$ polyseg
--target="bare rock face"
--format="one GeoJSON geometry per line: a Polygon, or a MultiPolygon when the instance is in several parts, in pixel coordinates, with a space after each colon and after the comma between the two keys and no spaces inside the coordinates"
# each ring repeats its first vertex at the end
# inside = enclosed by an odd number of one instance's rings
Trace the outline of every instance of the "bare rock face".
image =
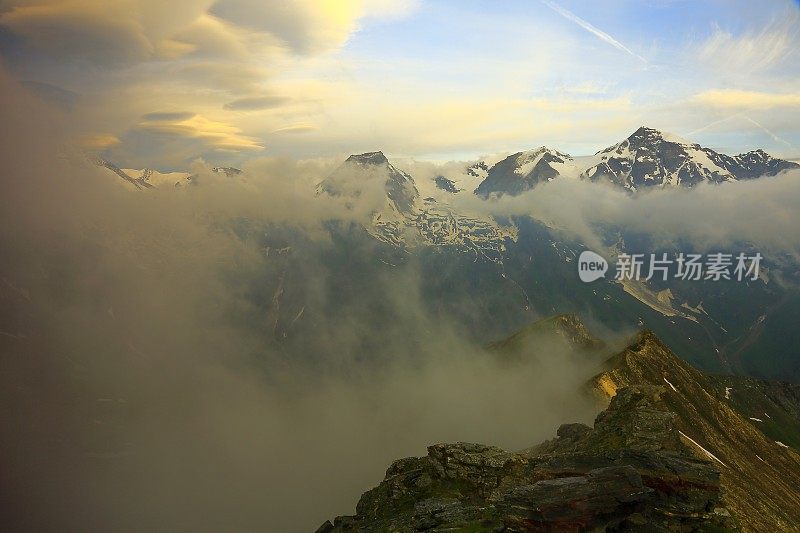
{"type": "Polygon", "coordinates": [[[710,462],[693,457],[681,442],[674,420],[675,415],[666,410],[657,387],[622,388],[606,410],[598,416],[593,428],[580,424],[566,424],[559,429],[557,438],[522,453],[511,453],[495,447],[468,443],[430,445],[426,457],[400,459],[390,466],[382,483],[362,496],[353,516],[339,517],[322,525],[319,531],[601,531],[610,529],[624,531],[673,531],[736,530],[736,526],[728,511],[720,507],[720,474],[710,462]]]}

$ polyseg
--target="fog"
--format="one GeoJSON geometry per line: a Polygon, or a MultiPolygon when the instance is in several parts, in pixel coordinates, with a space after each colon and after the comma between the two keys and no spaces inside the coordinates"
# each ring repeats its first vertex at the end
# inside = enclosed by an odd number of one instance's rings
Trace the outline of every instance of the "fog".
{"type": "MultiPolygon", "coordinates": [[[[206,162],[196,161],[191,170],[200,186],[133,192],[71,148],[72,126],[63,112],[37,99],[0,70],[3,126],[0,227],[0,417],[0,490],[4,495],[0,510],[10,528],[40,530],[313,530],[327,518],[352,512],[359,495],[379,482],[392,459],[424,454],[427,444],[464,440],[520,449],[550,437],[563,421],[591,422],[597,408],[575,392],[596,370],[594,363],[534,338],[532,351],[520,364],[502,364],[466,334],[466,325],[427,307],[419,267],[410,259],[361,283],[369,291],[362,304],[336,300],[337,277],[325,251],[336,250],[329,223],[359,225],[385,202],[382,182],[359,179],[357,203],[315,193],[315,185],[337,167],[336,160],[253,159],[235,181],[210,171],[206,162]],[[301,338],[284,340],[276,325],[280,320],[307,324],[301,338]],[[300,300],[278,309],[288,276],[302,287],[300,300]],[[288,235],[302,247],[290,264],[280,248],[288,235]],[[374,329],[375,300],[386,320],[374,329]]],[[[467,193],[452,198],[457,207],[490,215],[530,215],[599,249],[604,246],[599,227],[620,226],[647,233],[660,243],[687,242],[705,249],[748,243],[766,254],[796,256],[800,247],[800,173],[790,173],[750,182],[629,194],[601,185],[559,179],[517,197],[485,202],[467,193]]],[[[463,166],[418,164],[413,176],[454,175],[463,166]]],[[[351,260],[370,263],[379,259],[357,248],[351,260]]]]}
{"type": "Polygon", "coordinates": [[[590,183],[573,179],[560,179],[548,182],[515,197],[506,196],[487,202],[470,195],[459,198],[457,202],[470,209],[498,215],[529,215],[581,240],[589,246],[599,250],[604,248],[602,229],[616,227],[651,236],[656,246],[689,243],[697,249],[707,251],[739,251],[730,247],[745,243],[754,246],[766,255],[788,254],[797,259],[800,249],[800,214],[796,208],[800,199],[800,171],[793,170],[752,180],[717,184],[703,183],[691,189],[678,187],[642,191],[632,194],[602,182],[590,183]]]}
{"type": "MultiPolygon", "coordinates": [[[[0,296],[3,301],[0,330],[0,454],[2,514],[9,529],[52,530],[312,530],[329,517],[353,512],[358,496],[379,481],[392,459],[425,453],[427,444],[465,439],[519,450],[551,436],[562,421],[591,421],[595,410],[574,392],[596,369],[554,346],[543,346],[519,365],[502,364],[463,337],[462,325],[424,310],[417,268],[410,262],[372,288],[398,318],[382,331],[365,331],[364,310],[346,308],[314,324],[313,354],[285,350],[266,333],[272,319],[254,295],[258,286],[279,275],[275,255],[241,226],[289,228],[315,247],[331,247],[325,221],[362,222],[372,209],[369,190],[356,207],[312,193],[315,177],[331,171],[330,163],[266,159],[250,163],[241,182],[227,181],[196,163],[201,187],[140,193],[122,188],[116,178],[70,149],[70,121],[0,73],[3,129],[0,228],[0,296]],[[366,358],[359,348],[365,336],[384,341],[377,352],[366,358]]],[[[307,303],[332,306],[326,284],[333,282],[323,261],[304,265],[307,303]]]]}

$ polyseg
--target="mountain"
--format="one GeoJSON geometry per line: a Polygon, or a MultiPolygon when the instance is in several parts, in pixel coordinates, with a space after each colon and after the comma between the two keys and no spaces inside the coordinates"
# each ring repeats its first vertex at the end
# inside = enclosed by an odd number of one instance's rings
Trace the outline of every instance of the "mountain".
{"type": "Polygon", "coordinates": [[[346,161],[327,178],[318,185],[318,193],[323,192],[333,196],[358,197],[362,195],[373,182],[382,182],[390,209],[400,215],[412,213],[420,198],[419,192],[411,176],[393,166],[381,151],[377,151],[349,156],[346,161]]]}
{"type": "Polygon", "coordinates": [[[243,170],[233,167],[213,167],[211,170],[216,173],[221,173],[228,177],[232,177],[237,176],[242,174],[243,170]]]}
{"type": "Polygon", "coordinates": [[[533,150],[516,153],[502,160],[490,168],[485,179],[474,192],[479,196],[486,198],[493,194],[505,194],[516,195],[533,188],[540,183],[548,181],[565,174],[576,175],[580,173],[574,165],[572,157],[566,154],[542,146],[533,150]]]}
{"type": "Polygon", "coordinates": [[[548,319],[537,321],[513,334],[509,337],[503,340],[489,344],[488,349],[499,357],[505,360],[519,360],[527,357],[527,353],[533,345],[538,349],[544,344],[582,353],[590,354],[604,352],[607,348],[606,343],[592,336],[588,329],[575,314],[561,314],[548,319]]]}
{"type": "MultiPolygon", "coordinates": [[[[506,248],[507,241],[515,236],[514,227],[498,224],[492,217],[455,209],[449,204],[431,197],[422,198],[414,178],[406,172],[395,167],[381,151],[350,155],[345,162],[317,186],[317,193],[343,198],[349,204],[368,194],[377,193],[383,195],[383,202],[373,214],[371,227],[366,229],[380,241],[403,247],[413,247],[420,244],[446,247],[475,253],[482,257],[498,260],[506,248]]],[[[448,186],[455,188],[455,184],[450,181],[448,186]]]]}
{"type": "MultiPolygon", "coordinates": [[[[731,400],[731,391],[720,393],[715,376],[702,373],[680,359],[649,331],[643,331],[602,364],[604,368],[578,394],[592,394],[605,408],[598,414],[592,427],[581,424],[563,424],[555,438],[519,452],[510,452],[491,446],[463,443],[431,445],[426,457],[398,459],[389,468],[382,482],[359,499],[354,516],[341,516],[322,525],[317,531],[619,531],[789,531],[800,522],[800,456],[796,448],[774,440],[731,400]]],[[[514,345],[515,351],[532,330],[556,332],[566,344],[585,345],[591,336],[575,316],[543,320],[495,347],[492,353],[514,345]]],[[[772,412],[800,424],[795,395],[792,400],[772,412]]]]}
{"type": "MultiPolygon", "coordinates": [[[[722,501],[751,530],[787,530],[800,523],[800,491],[800,456],[795,449],[771,437],[751,414],[743,410],[741,403],[732,400],[732,389],[727,394],[716,385],[717,378],[701,373],[675,355],[652,333],[645,331],[637,336],[632,344],[608,361],[608,368],[593,379],[594,388],[603,396],[612,397],[621,388],[642,382],[664,387],[663,401],[669,410],[676,414],[676,425],[683,439],[699,453],[713,460],[721,471],[725,494],[722,501]]],[[[789,403],[775,409],[775,415],[789,418],[793,427],[798,428],[797,405],[789,403]]]]}
{"type": "Polygon", "coordinates": [[[112,163],[101,157],[89,159],[98,166],[106,168],[121,178],[126,185],[131,186],[136,189],[152,188],[155,186],[148,182],[152,172],[147,169],[141,171],[141,176],[134,178],[129,171],[125,171],[112,163]]]}
{"type": "MultiPolygon", "coordinates": [[[[643,125],[627,138],[590,156],[577,157],[543,146],[532,150],[514,153],[491,166],[484,161],[475,162],[466,167],[460,177],[436,176],[431,180],[434,190],[453,195],[468,189],[483,198],[505,194],[516,195],[559,177],[609,182],[630,192],[651,187],[694,186],[702,182],[719,183],[775,175],[786,170],[800,168],[799,163],[774,158],[761,149],[733,156],[727,155],[643,125]]],[[[374,178],[382,179],[389,199],[389,209],[397,214],[411,214],[421,197],[418,185],[410,175],[392,165],[380,150],[350,156],[335,172],[320,183],[318,190],[337,196],[359,197],[374,178]]],[[[140,189],[165,184],[178,186],[193,181],[194,176],[181,173],[162,174],[151,170],[122,170],[102,158],[95,158],[96,164],[106,167],[135,188],[140,189]]],[[[232,167],[213,167],[211,171],[231,177],[239,176],[243,171],[232,167]]],[[[441,194],[430,197],[442,200],[441,194]]]]}
{"type": "Polygon", "coordinates": [[[434,177],[433,182],[436,190],[430,190],[426,193],[441,199],[444,196],[436,193],[443,191],[449,194],[455,194],[463,192],[470,195],[480,183],[485,180],[490,166],[486,161],[480,160],[479,161],[468,164],[462,168],[460,172],[455,172],[446,177],[442,175],[438,175],[434,177]]]}
{"type": "Polygon", "coordinates": [[[474,192],[481,197],[504,194],[517,195],[547,181],[560,177],[579,178],[594,181],[606,180],[619,187],[632,191],[650,187],[692,187],[702,182],[717,183],[750,179],[778,174],[783,171],[800,167],[797,163],[774,158],[761,150],[730,156],[682,139],[677,136],[642,126],[626,139],[598,152],[593,156],[575,158],[545,147],[512,155],[490,168],[486,178],[474,192]]]}
{"type": "Polygon", "coordinates": [[[436,186],[440,189],[446,192],[453,193],[458,193],[462,189],[459,189],[454,181],[447,178],[443,176],[439,175],[434,178],[436,186]]]}
{"type": "Polygon", "coordinates": [[[722,154],[670,134],[666,134],[651,128],[641,127],[624,141],[598,152],[599,161],[585,170],[581,176],[594,180],[606,178],[616,185],[632,190],[654,186],[684,186],[691,187],[702,182],[717,183],[750,179],[766,175],[774,175],[784,170],[800,167],[794,163],[773,158],[761,150],[733,156],[722,154]]]}
{"type": "MultiPolygon", "coordinates": [[[[338,197],[346,207],[369,201],[370,210],[362,225],[327,224],[345,265],[350,254],[364,256],[363,270],[343,269],[338,275],[345,286],[356,277],[399,270],[414,260],[424,270],[426,302],[434,313],[444,311],[468,327],[477,343],[503,337],[536,318],[561,313],[593,314],[613,329],[647,326],[688,361],[704,370],[800,382],[800,362],[794,355],[800,342],[800,331],[793,325],[800,308],[800,293],[770,280],[796,276],[796,266],[764,259],[761,278],[751,283],[679,280],[617,281],[609,277],[587,284],[576,276],[576,261],[587,245],[533,218],[524,216],[508,217],[488,214],[471,192],[484,172],[489,180],[490,168],[503,168],[502,162],[492,167],[482,160],[447,173],[455,193],[437,187],[435,176],[419,179],[397,167],[381,151],[352,155],[317,186],[317,193],[338,197]]],[[[670,254],[695,252],[682,243],[663,249],[651,236],[640,234],[635,227],[602,227],[605,248],[593,250],[610,259],[619,253],[662,252],[670,254]]],[[[113,179],[131,189],[171,188],[178,183],[193,184],[182,191],[189,193],[203,184],[186,173],[181,176],[120,169],[108,163],[113,179]]],[[[506,164],[526,162],[529,175],[545,168],[559,169],[578,180],[582,170],[567,166],[569,156],[543,148],[506,158],[506,164]],[[566,161],[563,165],[550,156],[566,161]]],[[[311,247],[298,235],[286,238],[279,228],[269,227],[268,248],[273,249],[311,247]]],[[[303,295],[303,280],[295,279],[296,286],[281,287],[283,309],[302,309],[307,303],[303,295]]],[[[301,324],[288,315],[275,322],[292,330],[299,339],[303,334],[301,324]]]]}
{"type": "MultiPolygon", "coordinates": [[[[167,187],[181,188],[186,185],[193,185],[197,183],[197,175],[186,172],[160,172],[149,168],[141,169],[123,169],[101,157],[91,157],[90,161],[98,166],[106,168],[122,179],[124,185],[137,190],[167,187]]],[[[212,167],[210,171],[216,174],[223,174],[227,177],[235,177],[241,175],[243,171],[233,167],[212,167]]]]}

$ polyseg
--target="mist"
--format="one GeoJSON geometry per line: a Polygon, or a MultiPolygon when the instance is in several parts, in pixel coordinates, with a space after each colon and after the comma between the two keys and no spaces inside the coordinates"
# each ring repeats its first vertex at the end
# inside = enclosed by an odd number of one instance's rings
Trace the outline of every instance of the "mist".
{"type": "Polygon", "coordinates": [[[226,181],[197,164],[200,186],[191,190],[129,191],[70,148],[71,125],[59,110],[40,102],[0,71],[4,129],[0,241],[1,353],[0,357],[2,514],[9,529],[42,530],[312,530],[329,517],[352,512],[359,495],[379,481],[392,459],[425,453],[426,445],[446,441],[477,441],[518,450],[552,436],[560,422],[592,420],[596,408],[574,392],[595,370],[594,365],[556,347],[542,344],[518,365],[502,364],[464,335],[464,325],[426,308],[418,269],[412,261],[373,281],[370,289],[394,319],[381,332],[367,329],[372,308],[342,307],[330,295],[336,281],[323,260],[309,260],[303,266],[304,305],[293,320],[313,320],[313,338],[288,345],[276,337],[269,296],[282,292],[283,255],[254,236],[289,233],[310,249],[333,249],[327,225],[363,223],[373,208],[368,191],[356,207],[313,193],[315,177],[330,171],[329,163],[272,159],[252,162],[241,182],[226,181]]]}
{"type": "Polygon", "coordinates": [[[572,179],[556,179],[515,197],[505,196],[486,203],[470,194],[455,201],[470,209],[500,216],[525,215],[544,222],[555,230],[562,231],[599,250],[604,249],[603,230],[612,226],[651,236],[656,246],[669,246],[678,243],[689,243],[700,251],[731,251],[732,246],[746,243],[768,255],[788,254],[796,259],[800,250],[800,216],[796,208],[800,195],[800,171],[786,171],[776,176],[765,176],[757,179],[719,184],[702,183],[691,189],[680,187],[640,191],[634,195],[602,182],[589,182],[572,179]]]}

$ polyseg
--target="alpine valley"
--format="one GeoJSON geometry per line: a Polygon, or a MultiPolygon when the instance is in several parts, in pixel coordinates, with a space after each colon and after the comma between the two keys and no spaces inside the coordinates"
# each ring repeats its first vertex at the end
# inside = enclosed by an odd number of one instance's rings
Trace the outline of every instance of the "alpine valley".
{"type": "MultiPolygon", "coordinates": [[[[601,183],[636,198],[655,190],[723,186],[774,176],[800,167],[797,163],[773,158],[760,149],[732,157],[651,128],[641,127],[627,138],[590,156],[576,157],[545,147],[516,153],[497,161],[464,162],[460,172],[417,177],[379,152],[352,155],[328,176],[322,176],[313,194],[335,198],[354,209],[368,198],[372,201],[371,224],[355,224],[338,220],[328,220],[329,245],[320,247],[296,229],[275,224],[265,228],[244,219],[237,222],[236,231],[258,242],[270,257],[271,272],[261,275],[252,301],[270,318],[264,340],[290,352],[316,353],[307,343],[315,324],[332,320],[336,309],[310,299],[306,275],[322,263],[329,273],[332,301],[363,313],[362,320],[377,332],[397,315],[381,293],[373,290],[379,279],[401,287],[411,267],[423,282],[424,307],[461,325],[469,340],[482,344],[505,336],[536,319],[562,313],[578,313],[614,331],[648,327],[669,347],[700,370],[800,382],[800,333],[794,324],[800,305],[800,297],[791,280],[797,280],[798,263],[790,257],[764,257],[759,280],[686,281],[678,278],[616,281],[612,272],[592,284],[579,281],[576,259],[589,245],[545,218],[498,212],[502,197],[529,198],[552,181],[568,180],[589,185],[601,183]]],[[[621,253],[692,253],[691,243],[660,245],[647,230],[635,226],[609,225],[592,229],[600,236],[602,249],[593,248],[609,259],[621,253]]],[[[149,188],[175,189],[175,194],[190,194],[204,183],[202,177],[188,172],[161,173],[150,170],[121,169],[104,159],[96,160],[122,185],[145,194],[149,188]]],[[[210,174],[224,180],[247,180],[247,173],[231,167],[209,169],[210,174]]],[[[758,252],[745,240],[734,251],[758,252]]],[[[365,336],[362,348],[369,353],[373,343],[365,336]]]]}

